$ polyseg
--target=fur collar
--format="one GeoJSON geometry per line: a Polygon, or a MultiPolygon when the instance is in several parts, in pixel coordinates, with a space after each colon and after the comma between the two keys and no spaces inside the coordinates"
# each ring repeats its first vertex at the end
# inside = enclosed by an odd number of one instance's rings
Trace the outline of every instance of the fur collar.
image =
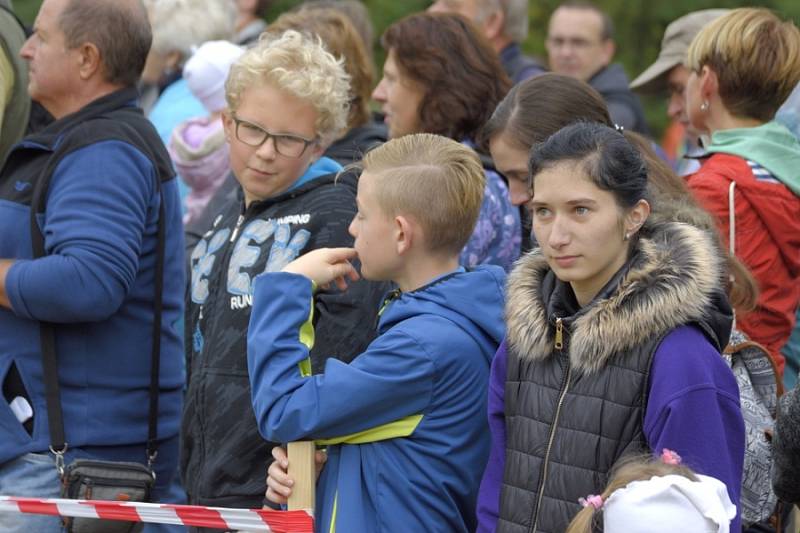
{"type": "MultiPolygon", "coordinates": [[[[612,355],[650,341],[683,324],[704,321],[721,286],[721,259],[711,236],[699,229],[683,223],[662,223],[655,226],[637,243],[638,254],[616,290],[609,297],[597,300],[576,315],[570,326],[568,348],[571,363],[575,369],[585,374],[597,372],[604,366],[612,355]]],[[[542,281],[549,268],[543,255],[537,249],[520,259],[508,279],[506,314],[508,344],[524,358],[544,361],[552,352],[554,341],[554,328],[547,314],[547,304],[552,294],[541,294],[542,281]]]]}

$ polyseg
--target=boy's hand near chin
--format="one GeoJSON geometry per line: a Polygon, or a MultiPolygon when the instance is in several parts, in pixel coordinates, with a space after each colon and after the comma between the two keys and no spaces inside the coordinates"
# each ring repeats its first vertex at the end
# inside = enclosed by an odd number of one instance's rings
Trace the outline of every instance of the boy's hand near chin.
{"type": "Polygon", "coordinates": [[[354,248],[321,248],[309,252],[299,257],[284,267],[282,271],[303,275],[312,280],[317,286],[327,289],[332,282],[341,290],[345,290],[347,286],[347,280],[356,281],[361,277],[349,261],[358,257],[354,248]]]}

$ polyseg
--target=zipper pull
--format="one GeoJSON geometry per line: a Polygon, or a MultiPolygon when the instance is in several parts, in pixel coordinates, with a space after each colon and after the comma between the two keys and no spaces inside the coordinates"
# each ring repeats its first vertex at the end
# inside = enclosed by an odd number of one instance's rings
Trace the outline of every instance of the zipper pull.
{"type": "Polygon", "coordinates": [[[563,349],[563,334],[562,319],[557,317],[556,321],[555,344],[554,342],[555,349],[559,351],[563,349]]]}
{"type": "Polygon", "coordinates": [[[243,214],[240,214],[237,220],[237,222],[229,240],[230,243],[233,243],[238,235],[239,230],[245,218],[243,214]]]}

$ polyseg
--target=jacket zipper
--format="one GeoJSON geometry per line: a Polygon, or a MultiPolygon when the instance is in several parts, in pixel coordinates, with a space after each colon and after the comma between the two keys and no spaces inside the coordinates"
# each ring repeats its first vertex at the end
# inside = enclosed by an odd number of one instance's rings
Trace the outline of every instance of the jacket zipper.
{"type": "Polygon", "coordinates": [[[556,318],[556,327],[554,347],[560,352],[563,350],[563,327],[561,318],[556,318]]]}
{"type": "MultiPolygon", "coordinates": [[[[114,469],[118,471],[125,470],[131,472],[152,474],[143,463],[134,462],[116,461],[114,463],[114,469]]],[[[82,459],[80,465],[86,467],[92,467],[104,469],[108,467],[108,462],[92,460],[82,459]]],[[[102,479],[114,479],[112,478],[105,478],[102,476],[89,476],[92,477],[102,479]]]]}
{"type": "MultiPolygon", "coordinates": [[[[205,438],[206,433],[203,421],[206,416],[205,403],[207,381],[205,381],[195,389],[195,397],[198,408],[198,415],[195,420],[200,430],[197,436],[197,446],[201,462],[197,469],[196,479],[193,488],[194,489],[193,496],[198,499],[201,498],[201,489],[207,463],[205,438]]],[[[239,213],[236,224],[218,264],[225,265],[229,261],[232,254],[233,244],[238,236],[241,227],[245,221],[248,209],[239,213]]],[[[201,305],[200,314],[198,318],[198,325],[202,324],[202,315],[205,305],[201,305]]],[[[215,333],[212,329],[208,329],[205,333],[215,333]]],[[[201,362],[198,366],[198,373],[200,373],[201,362]]],[[[215,301],[217,307],[220,303],[217,299],[215,301]]]]}
{"type": "Polygon", "coordinates": [[[398,288],[389,292],[385,298],[377,314],[375,319],[375,323],[373,329],[377,331],[381,317],[384,312],[393,301],[398,298],[402,295],[402,291],[398,288]]]}
{"type": "MultiPolygon", "coordinates": [[[[551,426],[549,438],[541,473],[537,499],[533,514],[534,520],[530,532],[536,533],[537,531],[541,505],[548,475],[549,460],[560,415],[561,409],[563,405],[565,397],[569,389],[569,385],[571,374],[571,365],[568,357],[566,361],[567,366],[565,377],[561,385],[561,390],[554,418],[551,426]]],[[[563,326],[561,318],[557,318],[554,347],[559,352],[559,356],[563,355],[563,326]]]]}
{"type": "Polygon", "coordinates": [[[99,476],[91,477],[87,476],[82,478],[81,483],[75,482],[67,487],[66,496],[72,499],[92,500],[93,492],[94,488],[98,486],[101,488],[115,487],[124,488],[132,488],[140,490],[149,497],[150,489],[147,482],[143,480],[122,480],[99,476]],[[83,495],[81,493],[81,487],[85,487],[83,495]]]}

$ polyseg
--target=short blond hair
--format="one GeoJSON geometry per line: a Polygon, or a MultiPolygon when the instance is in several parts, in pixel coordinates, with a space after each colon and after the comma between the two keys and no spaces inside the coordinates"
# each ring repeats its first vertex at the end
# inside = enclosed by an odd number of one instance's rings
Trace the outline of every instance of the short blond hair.
{"type": "Polygon", "coordinates": [[[314,38],[293,30],[288,30],[280,34],[264,33],[257,44],[243,54],[231,69],[225,85],[227,103],[230,110],[235,112],[238,108],[242,94],[247,88],[266,83],[312,104],[317,111],[316,132],[325,147],[342,134],[346,130],[350,101],[350,78],[344,69],[343,62],[327,51],[319,37],[314,38]]]}
{"type": "Polygon", "coordinates": [[[790,21],[782,21],[769,10],[762,8],[740,8],[732,11],[705,26],[694,39],[688,51],[687,66],[693,71],[699,73],[703,66],[708,66],[715,72],[719,80],[719,93],[725,107],[734,115],[765,121],[773,119],[775,114],[800,80],[800,30],[790,21]]]}
{"type": "Polygon", "coordinates": [[[473,150],[462,144],[442,136],[431,134],[411,134],[391,140],[367,153],[362,162],[363,171],[375,179],[375,192],[377,201],[383,211],[390,216],[405,215],[409,216],[422,226],[428,250],[457,255],[470,238],[477,220],[484,196],[485,176],[479,157],[473,150]]]}

